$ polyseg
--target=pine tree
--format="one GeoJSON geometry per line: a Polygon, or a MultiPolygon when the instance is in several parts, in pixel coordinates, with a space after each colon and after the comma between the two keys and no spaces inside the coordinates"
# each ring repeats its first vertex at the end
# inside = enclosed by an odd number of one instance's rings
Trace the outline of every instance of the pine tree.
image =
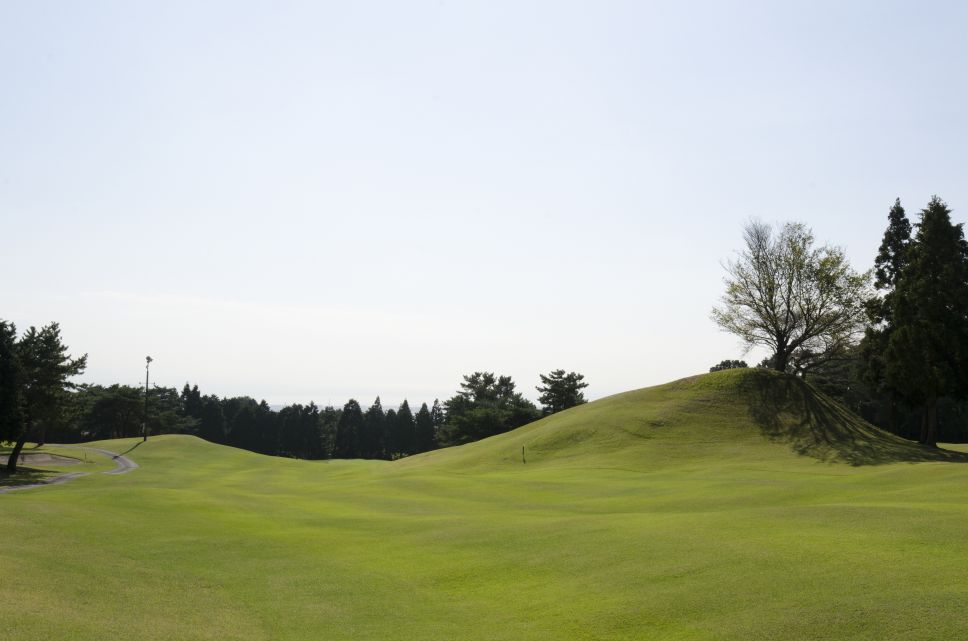
{"type": "Polygon", "coordinates": [[[920,441],[927,445],[936,445],[938,399],[944,396],[965,397],[968,368],[968,248],[961,224],[952,224],[948,206],[935,196],[922,212],[915,239],[890,301],[889,316],[893,325],[884,354],[886,380],[891,389],[897,390],[909,404],[924,407],[920,441]]]}
{"type": "Polygon", "coordinates": [[[387,427],[383,408],[379,397],[379,395],[365,413],[363,428],[360,437],[360,457],[368,459],[384,458],[384,451],[387,427]]]}
{"type": "Polygon", "coordinates": [[[435,399],[431,410],[431,417],[433,422],[435,437],[436,441],[436,436],[439,432],[440,428],[444,425],[446,418],[444,410],[438,399],[435,399]]]}
{"type": "Polygon", "coordinates": [[[435,438],[435,428],[432,415],[426,403],[423,403],[415,416],[415,453],[430,451],[436,447],[435,438]]]}
{"type": "Polygon", "coordinates": [[[539,375],[542,385],[537,386],[536,391],[540,392],[539,401],[543,405],[542,412],[546,415],[553,414],[586,402],[581,390],[589,386],[584,381],[584,376],[575,372],[566,373],[564,369],[557,369],[546,375],[539,375]]]}
{"type": "Polygon", "coordinates": [[[414,416],[407,400],[405,399],[396,413],[395,426],[399,448],[399,453],[405,455],[409,455],[416,452],[415,430],[414,416]]]}
{"type": "Polygon", "coordinates": [[[213,395],[207,395],[199,399],[198,420],[199,418],[199,436],[207,441],[215,443],[225,443],[226,439],[226,422],[222,407],[219,398],[213,395]]]}
{"type": "Polygon", "coordinates": [[[14,440],[22,433],[23,419],[21,409],[21,368],[16,352],[16,326],[0,319],[0,441],[9,441],[14,440]]]}
{"type": "Polygon", "coordinates": [[[54,322],[38,330],[31,326],[17,344],[16,350],[22,373],[21,394],[24,412],[23,426],[16,438],[16,444],[8,459],[7,472],[15,472],[17,459],[27,439],[35,427],[43,431],[45,424],[56,419],[64,404],[66,390],[75,387],[68,379],[82,373],[86,366],[86,354],[76,359],[69,356],[67,346],[63,344],[58,323],[54,322]]]}
{"type": "Polygon", "coordinates": [[[892,291],[896,285],[907,262],[907,255],[911,240],[912,227],[898,197],[888,214],[888,227],[884,234],[878,253],[875,259],[875,287],[879,290],[887,290],[892,291]]]}
{"type": "Polygon", "coordinates": [[[898,198],[888,214],[888,223],[875,262],[875,288],[881,292],[881,297],[872,297],[868,304],[868,314],[871,324],[866,330],[859,347],[860,374],[866,383],[888,397],[890,406],[889,429],[893,432],[897,431],[898,402],[902,395],[897,390],[891,389],[886,380],[884,356],[894,327],[892,315],[894,292],[908,262],[912,240],[911,235],[912,227],[898,198]]]}
{"type": "Polygon", "coordinates": [[[362,409],[356,400],[351,399],[344,406],[337,425],[334,443],[334,458],[360,458],[359,437],[364,421],[362,409]]]}

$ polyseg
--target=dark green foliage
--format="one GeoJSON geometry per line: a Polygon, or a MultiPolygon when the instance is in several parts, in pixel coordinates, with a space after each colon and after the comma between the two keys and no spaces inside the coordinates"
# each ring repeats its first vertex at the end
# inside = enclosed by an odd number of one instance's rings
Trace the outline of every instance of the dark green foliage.
{"type": "Polygon", "coordinates": [[[359,458],[360,454],[359,445],[359,435],[363,428],[364,419],[362,410],[357,400],[351,399],[344,406],[336,428],[333,454],[333,458],[359,458]]]}
{"type": "Polygon", "coordinates": [[[319,408],[311,401],[308,405],[294,404],[287,407],[280,411],[277,418],[279,441],[279,448],[276,455],[306,459],[319,459],[325,456],[322,448],[321,427],[319,408]]]}
{"type": "Polygon", "coordinates": [[[889,223],[875,260],[875,287],[880,290],[892,290],[896,285],[907,262],[907,254],[911,239],[912,227],[898,197],[889,212],[889,223]]]}
{"type": "Polygon", "coordinates": [[[15,324],[0,320],[0,441],[8,441],[15,440],[23,430],[22,401],[21,396],[22,372],[16,350],[16,329],[15,324]]]}
{"type": "Polygon", "coordinates": [[[72,397],[77,408],[77,416],[79,433],[91,439],[104,439],[130,437],[140,435],[144,416],[143,389],[124,385],[113,385],[109,387],[90,385],[79,391],[72,397]]]}
{"type": "Polygon", "coordinates": [[[384,449],[388,428],[385,414],[379,397],[379,395],[365,413],[362,428],[359,434],[359,458],[376,459],[384,458],[384,449]]]}
{"type": "Polygon", "coordinates": [[[394,453],[404,456],[415,453],[415,426],[414,417],[407,400],[405,399],[396,413],[393,429],[395,434],[398,448],[394,453]]]}
{"type": "Polygon", "coordinates": [[[434,424],[433,417],[426,403],[423,403],[415,416],[415,445],[414,449],[416,453],[429,451],[435,448],[436,444],[436,430],[434,424]]]}
{"type": "Polygon", "coordinates": [[[202,414],[202,399],[197,384],[190,388],[186,381],[181,393],[181,399],[184,415],[201,420],[202,414]]]}
{"type": "Polygon", "coordinates": [[[438,433],[444,424],[446,419],[446,414],[441,404],[438,399],[435,399],[431,409],[431,418],[433,423],[435,434],[438,433]]]}
{"type": "Polygon", "coordinates": [[[715,372],[731,369],[746,368],[750,366],[743,360],[728,360],[728,359],[720,362],[709,369],[709,372],[715,372]]]}
{"type": "Polygon", "coordinates": [[[935,196],[922,212],[916,235],[907,257],[909,261],[898,280],[890,303],[889,314],[893,327],[883,354],[885,379],[890,389],[896,391],[907,404],[924,406],[924,424],[919,441],[933,446],[937,439],[937,407],[940,397],[964,398],[968,380],[968,255],[968,245],[965,241],[962,226],[951,223],[949,208],[935,196]]]}
{"type": "Polygon", "coordinates": [[[200,411],[198,433],[200,437],[215,443],[226,443],[226,422],[221,402],[216,395],[203,396],[200,400],[200,411]]]}
{"type": "Polygon", "coordinates": [[[278,415],[271,410],[265,401],[257,402],[249,397],[235,397],[222,400],[222,408],[226,421],[228,433],[227,440],[228,444],[264,454],[277,454],[279,450],[278,415]]]}
{"type": "Polygon", "coordinates": [[[455,445],[478,440],[514,429],[539,418],[540,413],[534,404],[515,391],[515,385],[509,376],[496,377],[493,372],[477,372],[465,376],[458,394],[445,402],[446,422],[438,433],[438,438],[442,445],[455,445]]]}
{"type": "Polygon", "coordinates": [[[584,375],[574,372],[567,373],[562,369],[557,369],[547,375],[539,374],[540,379],[542,384],[535,389],[540,393],[539,401],[542,405],[542,414],[549,415],[582,404],[586,402],[582,390],[589,386],[584,381],[584,375]]]}

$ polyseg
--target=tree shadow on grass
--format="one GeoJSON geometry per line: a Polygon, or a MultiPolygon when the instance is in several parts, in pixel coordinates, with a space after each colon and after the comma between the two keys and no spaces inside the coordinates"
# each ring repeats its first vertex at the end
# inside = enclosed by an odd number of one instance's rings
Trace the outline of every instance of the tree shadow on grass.
{"type": "Polygon", "coordinates": [[[748,404],[749,415],[755,425],[771,440],[788,443],[796,453],[823,460],[841,461],[855,466],[884,464],[898,462],[968,462],[968,454],[920,445],[876,428],[831,399],[819,393],[800,378],[767,371],[753,371],[741,382],[741,390],[748,404]]]}
{"type": "Polygon", "coordinates": [[[116,455],[119,456],[124,456],[131,452],[140,446],[144,441],[139,440],[127,450],[116,455]]]}
{"type": "Polygon", "coordinates": [[[43,483],[56,473],[48,471],[25,467],[18,467],[17,471],[12,474],[8,473],[5,469],[0,471],[0,488],[6,488],[43,483]]]}

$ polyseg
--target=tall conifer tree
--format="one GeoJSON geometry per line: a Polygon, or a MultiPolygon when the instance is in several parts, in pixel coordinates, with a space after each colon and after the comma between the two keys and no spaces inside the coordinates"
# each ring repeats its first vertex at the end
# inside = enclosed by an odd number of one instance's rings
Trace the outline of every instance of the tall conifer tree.
{"type": "Polygon", "coordinates": [[[423,403],[415,416],[415,453],[430,451],[435,448],[435,429],[431,413],[426,403],[423,403]]]}
{"type": "Polygon", "coordinates": [[[344,406],[337,424],[334,441],[333,454],[335,458],[359,458],[359,436],[363,426],[364,419],[362,409],[356,400],[350,399],[344,406]]]}
{"type": "Polygon", "coordinates": [[[886,380],[889,386],[903,395],[906,402],[923,406],[923,415],[920,442],[935,446],[937,438],[937,402],[943,396],[965,398],[968,368],[968,248],[961,224],[952,224],[948,206],[935,195],[922,212],[915,239],[892,297],[888,314],[893,325],[884,354],[886,380]]]}

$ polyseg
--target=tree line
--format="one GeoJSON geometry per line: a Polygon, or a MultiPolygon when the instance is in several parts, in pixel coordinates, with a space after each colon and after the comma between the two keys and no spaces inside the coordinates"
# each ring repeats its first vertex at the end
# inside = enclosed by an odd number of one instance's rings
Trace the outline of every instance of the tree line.
{"type": "MultiPolygon", "coordinates": [[[[861,274],[851,268],[842,249],[829,246],[814,248],[812,232],[800,223],[787,223],[775,228],[755,221],[744,228],[745,247],[736,259],[727,263],[726,292],[711,316],[722,328],[740,337],[748,349],[755,345],[768,347],[771,355],[759,365],[803,376],[872,423],[897,434],[933,447],[939,440],[968,441],[968,247],[961,223],[953,223],[949,206],[934,195],[912,224],[898,198],[888,212],[888,223],[872,268],[861,274]]],[[[724,361],[714,368],[727,368],[738,361],[724,361]]]]}
{"type": "Polygon", "coordinates": [[[458,392],[450,399],[421,404],[415,412],[407,399],[397,407],[384,409],[379,396],[365,409],[353,398],[341,407],[293,404],[274,412],[267,403],[247,396],[221,398],[213,394],[203,395],[197,385],[185,384],[181,390],[156,385],[148,389],[126,385],[79,385],[70,380],[85,370],[87,355],[72,359],[61,338],[59,324],[52,323],[39,330],[31,327],[18,339],[15,324],[0,320],[0,441],[14,442],[6,470],[15,471],[17,457],[29,438],[38,442],[73,442],[169,433],[198,435],[206,440],[271,455],[308,459],[343,458],[394,459],[448,446],[466,443],[509,431],[544,416],[586,402],[582,391],[587,385],[582,374],[557,370],[540,377],[542,384],[538,386],[540,408],[520,394],[511,378],[483,371],[464,376],[458,392]]]}

